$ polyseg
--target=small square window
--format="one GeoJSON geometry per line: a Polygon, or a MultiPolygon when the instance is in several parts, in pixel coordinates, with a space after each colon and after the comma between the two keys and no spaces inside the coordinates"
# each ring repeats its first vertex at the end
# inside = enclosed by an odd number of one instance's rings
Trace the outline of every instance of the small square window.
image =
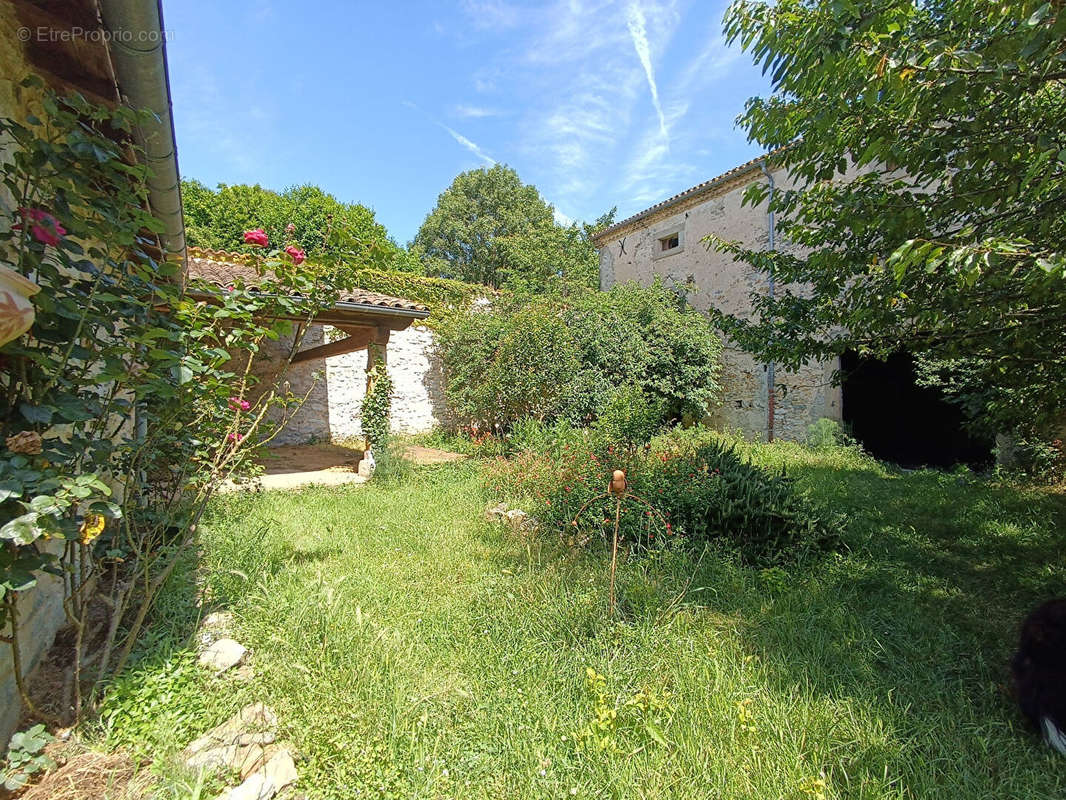
{"type": "Polygon", "coordinates": [[[679,234],[675,233],[659,240],[661,252],[669,251],[678,247],[680,243],[679,234]]]}

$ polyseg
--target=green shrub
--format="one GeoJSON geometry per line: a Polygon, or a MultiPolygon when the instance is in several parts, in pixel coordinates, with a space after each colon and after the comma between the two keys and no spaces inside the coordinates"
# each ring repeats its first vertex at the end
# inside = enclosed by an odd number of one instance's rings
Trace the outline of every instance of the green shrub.
{"type": "Polygon", "coordinates": [[[1030,432],[1017,435],[1012,439],[1001,471],[1008,476],[1048,485],[1062,482],[1066,477],[1066,450],[1061,439],[1049,439],[1036,433],[1030,432]]]}
{"type": "Polygon", "coordinates": [[[576,542],[587,542],[609,533],[614,523],[614,500],[603,496],[612,471],[619,468],[627,472],[630,491],[662,515],[661,519],[637,501],[624,507],[620,521],[621,538],[631,547],[648,547],[676,538],[693,547],[716,541],[734,548],[745,563],[762,566],[789,560],[804,551],[835,547],[842,518],[816,506],[783,474],[773,474],[741,458],[734,448],[704,428],[674,430],[636,449],[597,437],[565,445],[557,458],[524,451],[509,460],[500,459],[488,469],[487,484],[492,492],[531,511],[546,530],[573,536],[576,542]]]}
{"type": "Polygon", "coordinates": [[[687,413],[702,417],[717,398],[721,344],[707,317],[683,307],[677,296],[658,283],[646,289],[629,283],[605,292],[580,292],[572,296],[500,300],[492,310],[453,315],[438,326],[438,347],[443,363],[447,398],[459,427],[498,434],[509,431],[520,419],[531,418],[551,423],[561,419],[582,425],[599,418],[620,388],[635,389],[661,408],[659,424],[687,413]]]}
{"type": "Polygon", "coordinates": [[[616,389],[609,397],[593,427],[596,434],[601,441],[631,449],[650,441],[661,428],[666,413],[665,402],[660,398],[652,398],[645,395],[639,388],[630,386],[616,389]]]}
{"type": "Polygon", "coordinates": [[[806,444],[816,450],[826,450],[841,446],[848,447],[855,446],[856,442],[844,429],[838,421],[827,418],[821,418],[807,427],[806,444]]]}

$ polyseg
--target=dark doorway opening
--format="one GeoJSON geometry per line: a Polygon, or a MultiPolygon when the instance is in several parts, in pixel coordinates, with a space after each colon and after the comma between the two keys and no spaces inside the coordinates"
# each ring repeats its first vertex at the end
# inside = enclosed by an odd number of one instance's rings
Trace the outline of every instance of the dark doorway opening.
{"type": "Polygon", "coordinates": [[[977,469],[987,467],[992,463],[992,443],[965,430],[963,411],[946,400],[939,389],[917,386],[914,359],[909,353],[901,352],[882,360],[861,357],[852,350],[841,355],[842,391],[842,417],[851,434],[876,458],[908,467],[950,467],[961,462],[977,469]]]}

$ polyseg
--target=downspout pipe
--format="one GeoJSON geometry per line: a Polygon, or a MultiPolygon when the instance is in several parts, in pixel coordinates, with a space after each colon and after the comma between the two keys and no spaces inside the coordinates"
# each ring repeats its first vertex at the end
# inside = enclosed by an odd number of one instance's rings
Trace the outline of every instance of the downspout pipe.
{"type": "MultiPolygon", "coordinates": [[[[775,434],[776,378],[775,371],[775,363],[772,359],[767,366],[767,440],[773,443],[775,434]]],[[[760,164],[761,170],[767,179],[769,189],[767,218],[768,228],[768,251],[772,252],[776,251],[775,228],[775,215],[773,207],[776,186],[774,178],[764,159],[760,164]]],[[[772,301],[775,297],[775,276],[771,265],[768,277],[768,295],[772,301]]]]}
{"type": "Polygon", "coordinates": [[[165,225],[161,240],[164,258],[184,262],[186,253],[181,194],[168,74],[162,10],[160,0],[99,0],[103,25],[109,36],[109,49],[116,80],[124,103],[135,109],[150,109],[155,117],[136,128],[135,138],[152,173],[148,181],[149,201],[152,213],[165,225]]]}
{"type": "MultiPolygon", "coordinates": [[[[175,134],[173,126],[171,101],[161,0],[98,0],[102,25],[108,34],[108,49],[120,97],[125,104],[135,109],[149,109],[154,116],[137,127],[134,132],[136,141],[143,151],[142,157],[151,170],[148,180],[148,201],[151,213],[164,224],[160,239],[163,260],[178,261],[184,267],[187,257],[175,134]]],[[[135,436],[143,442],[147,436],[147,415],[142,405],[134,405],[135,436]]]]}

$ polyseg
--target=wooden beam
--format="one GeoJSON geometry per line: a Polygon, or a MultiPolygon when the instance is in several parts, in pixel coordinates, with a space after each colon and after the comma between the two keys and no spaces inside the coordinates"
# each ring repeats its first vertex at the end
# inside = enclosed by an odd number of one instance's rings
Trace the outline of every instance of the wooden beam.
{"type": "Polygon", "coordinates": [[[118,99],[110,62],[108,45],[92,4],[79,0],[60,2],[12,0],[20,23],[27,33],[25,52],[27,59],[49,84],[61,91],[77,90],[94,102],[102,102],[114,108],[118,99]]]}
{"type": "Polygon", "coordinates": [[[294,357],[291,363],[295,364],[310,360],[348,353],[368,347],[376,339],[377,329],[373,328],[352,328],[348,330],[350,335],[343,339],[300,351],[294,357]]]}

